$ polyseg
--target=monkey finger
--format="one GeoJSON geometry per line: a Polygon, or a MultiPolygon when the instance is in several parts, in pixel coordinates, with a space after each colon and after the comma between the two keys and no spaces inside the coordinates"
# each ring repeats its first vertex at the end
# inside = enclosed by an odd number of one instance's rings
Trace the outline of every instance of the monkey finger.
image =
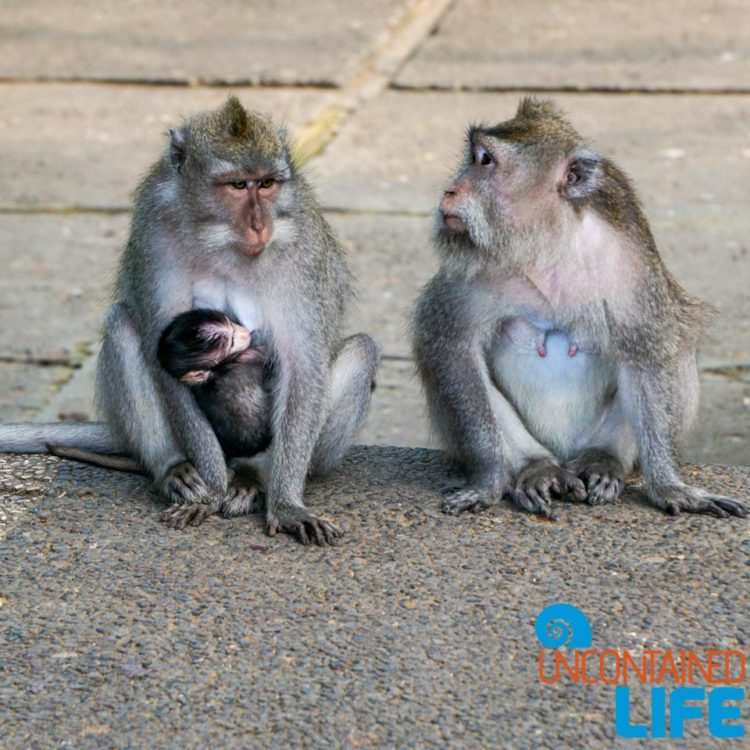
{"type": "Polygon", "coordinates": [[[583,481],[574,475],[570,475],[567,482],[566,493],[572,496],[575,501],[582,502],[586,500],[588,493],[583,481]]]}
{"type": "Polygon", "coordinates": [[[275,537],[279,530],[279,525],[278,521],[273,521],[268,524],[266,531],[267,535],[271,537],[275,537]]]}
{"type": "Polygon", "coordinates": [[[294,528],[294,532],[299,539],[299,540],[303,545],[308,546],[311,540],[310,539],[305,528],[306,526],[305,522],[301,522],[294,528]]]}
{"type": "Polygon", "coordinates": [[[326,546],[327,542],[322,526],[322,522],[317,521],[313,521],[308,524],[312,533],[314,540],[317,545],[321,547],[326,546]]]}

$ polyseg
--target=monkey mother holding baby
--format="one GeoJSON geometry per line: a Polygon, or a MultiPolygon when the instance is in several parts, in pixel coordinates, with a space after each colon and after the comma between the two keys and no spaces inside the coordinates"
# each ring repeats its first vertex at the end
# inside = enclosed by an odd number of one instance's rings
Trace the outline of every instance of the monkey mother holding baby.
{"type": "MultiPolygon", "coordinates": [[[[414,314],[414,349],[433,424],[448,450],[466,473],[467,484],[447,497],[442,508],[452,514],[489,507],[508,494],[522,510],[551,517],[553,497],[595,504],[614,503],[622,492],[626,475],[640,464],[649,501],[670,513],[697,512],[723,517],[748,515],[745,504],[685,484],[678,475],[677,450],[698,409],[697,350],[709,309],[683,291],[663,265],[631,182],[613,162],[595,153],[550,102],[524,98],[513,120],[469,130],[464,164],[440,202],[435,239],[441,267],[420,295],[414,314]]],[[[342,325],[352,283],[340,246],[291,158],[283,134],[262,116],[247,112],[232,96],[220,109],[195,116],[170,135],[169,150],[141,183],[99,358],[97,395],[106,423],[47,425],[0,425],[0,450],[42,451],[146,470],[172,505],[162,516],[172,526],[198,525],[211,514],[235,515],[259,508],[264,494],[268,534],[287,531],[304,543],[333,544],[341,532],[304,508],[303,493],[307,475],[325,473],[339,462],[366,416],[379,358],[378,345],[364,333],[342,339],[342,325]],[[98,457],[121,452],[130,459],[98,457]]]]}
{"type": "Polygon", "coordinates": [[[141,183],[135,201],[129,241],[121,259],[113,304],[107,315],[98,365],[97,401],[106,423],[0,426],[0,449],[26,452],[73,448],[85,459],[87,452],[128,454],[149,474],[172,505],[162,516],[172,526],[198,525],[211,514],[236,515],[257,508],[260,487],[257,473],[242,465],[230,467],[210,416],[224,415],[256,420],[242,425],[244,434],[258,433],[257,449],[268,448],[260,467],[268,533],[289,532],[305,543],[330,544],[341,534],[332,524],[309,513],[302,500],[307,475],[325,473],[339,462],[366,416],[379,357],[378,344],[365,334],[342,338],[345,309],[352,293],[352,280],[340,246],[303,177],[298,173],[283,133],[264,116],[246,111],[234,96],[219,109],[194,116],[170,134],[169,148],[141,183]],[[270,369],[249,362],[217,379],[212,396],[198,401],[188,385],[161,366],[157,355],[162,334],[178,315],[197,308],[223,313],[253,338],[262,338],[270,369]],[[259,408],[249,409],[243,398],[253,393],[259,408]]]}

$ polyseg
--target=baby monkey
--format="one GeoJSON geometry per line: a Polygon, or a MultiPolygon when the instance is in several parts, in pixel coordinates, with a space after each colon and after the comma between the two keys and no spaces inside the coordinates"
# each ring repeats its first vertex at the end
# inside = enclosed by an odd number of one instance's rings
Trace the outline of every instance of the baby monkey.
{"type": "Polygon", "coordinates": [[[259,331],[250,332],[221,312],[207,309],[195,309],[176,316],[163,332],[159,340],[157,356],[160,364],[169,374],[191,387],[199,406],[210,422],[227,458],[250,457],[267,449],[271,442],[270,421],[271,394],[270,387],[273,377],[273,369],[265,335],[259,331]]]}

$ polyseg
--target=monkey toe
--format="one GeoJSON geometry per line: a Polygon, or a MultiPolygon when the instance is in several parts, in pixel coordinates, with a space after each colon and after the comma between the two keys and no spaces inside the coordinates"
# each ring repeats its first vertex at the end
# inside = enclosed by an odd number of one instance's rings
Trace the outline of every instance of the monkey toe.
{"type": "Polygon", "coordinates": [[[538,490],[532,486],[525,488],[515,488],[511,493],[511,497],[515,504],[522,509],[532,514],[539,515],[550,519],[554,518],[552,510],[551,499],[547,489],[538,490]]]}
{"type": "Polygon", "coordinates": [[[743,503],[728,497],[712,494],[691,486],[678,484],[658,488],[649,493],[649,497],[656,506],[661,508],[671,515],[677,515],[684,512],[706,514],[719,518],[739,517],[744,518],[750,515],[750,508],[743,503]]]}
{"type": "Polygon", "coordinates": [[[594,474],[586,478],[586,500],[591,505],[598,505],[615,503],[622,493],[624,486],[624,481],[619,477],[606,474],[602,476],[594,474]]]}
{"type": "Polygon", "coordinates": [[[443,500],[441,507],[442,512],[451,515],[458,515],[463,512],[468,511],[477,513],[482,511],[497,503],[488,491],[478,490],[460,490],[453,493],[448,497],[443,500]]]}
{"type": "Polygon", "coordinates": [[[330,523],[302,509],[286,513],[284,517],[268,519],[267,532],[269,536],[274,536],[280,532],[287,533],[298,539],[303,545],[307,546],[314,543],[320,546],[335,545],[338,539],[343,536],[343,532],[338,529],[330,523]]]}
{"type": "Polygon", "coordinates": [[[216,508],[213,505],[192,503],[190,504],[174,504],[160,515],[160,520],[170,528],[183,529],[188,525],[197,527],[202,524],[205,520],[216,512],[216,508]]]}

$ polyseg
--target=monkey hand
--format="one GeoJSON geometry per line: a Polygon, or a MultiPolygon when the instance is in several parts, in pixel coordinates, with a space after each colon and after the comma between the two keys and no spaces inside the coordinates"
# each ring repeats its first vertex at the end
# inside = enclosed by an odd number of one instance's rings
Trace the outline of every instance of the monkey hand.
{"type": "Polygon", "coordinates": [[[503,488],[486,487],[488,488],[467,488],[454,491],[444,499],[441,505],[441,510],[445,513],[451,515],[458,515],[463,512],[468,511],[476,513],[485,510],[491,506],[499,504],[504,493],[503,488]]]}
{"type": "Polygon", "coordinates": [[[580,502],[587,498],[586,485],[574,474],[548,458],[531,459],[518,474],[515,485],[511,493],[512,500],[520,507],[530,513],[538,514],[548,518],[553,518],[551,502],[553,494],[559,497],[569,497],[580,502]]]}
{"type": "Polygon", "coordinates": [[[161,514],[160,520],[171,528],[182,529],[187,525],[198,526],[211,515],[217,512],[218,508],[211,500],[208,489],[192,463],[188,461],[183,461],[170,469],[158,485],[162,495],[172,502],[171,506],[161,514]]]}
{"type": "Polygon", "coordinates": [[[269,536],[275,536],[279,531],[296,536],[302,544],[308,545],[314,542],[319,546],[332,545],[344,534],[328,522],[311,514],[306,508],[298,506],[282,506],[277,508],[272,512],[268,511],[267,520],[267,532],[269,536]]]}
{"type": "Polygon", "coordinates": [[[746,505],[729,497],[713,494],[701,489],[682,483],[676,483],[651,487],[647,489],[649,500],[655,505],[673,516],[682,512],[695,513],[706,513],[721,518],[727,518],[731,516],[746,517],[750,514],[750,508],[746,505]]]}

